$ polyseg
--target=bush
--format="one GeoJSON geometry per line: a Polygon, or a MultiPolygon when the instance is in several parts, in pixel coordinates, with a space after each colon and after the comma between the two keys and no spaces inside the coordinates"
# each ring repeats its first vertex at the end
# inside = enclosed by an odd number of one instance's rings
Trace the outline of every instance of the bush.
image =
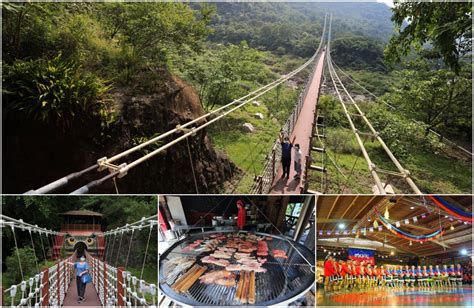
{"type": "Polygon", "coordinates": [[[421,150],[433,152],[439,149],[442,145],[431,135],[426,136],[425,133],[427,126],[421,126],[395,113],[388,111],[385,107],[377,105],[371,105],[367,112],[367,116],[376,130],[380,133],[382,138],[390,149],[397,157],[404,158],[409,158],[412,151],[421,150]]]}
{"type": "Polygon", "coordinates": [[[327,138],[325,141],[327,147],[331,149],[335,152],[341,154],[350,154],[359,155],[360,151],[360,147],[355,138],[353,132],[349,129],[335,128],[333,129],[327,130],[327,138]]]}
{"type": "MultiPolygon", "coordinates": [[[[10,253],[5,262],[7,270],[4,274],[8,284],[12,284],[19,283],[22,278],[21,273],[19,269],[18,256],[15,248],[13,248],[10,253]]],[[[37,272],[34,252],[32,248],[19,248],[18,252],[20,256],[21,265],[24,277],[26,278],[34,276],[37,272]]]]}
{"type": "Polygon", "coordinates": [[[329,127],[338,127],[340,126],[345,127],[349,127],[349,124],[342,107],[340,102],[337,97],[322,95],[318,101],[319,106],[318,108],[321,116],[324,116],[325,125],[329,127]]]}
{"type": "Polygon", "coordinates": [[[50,60],[32,60],[28,61],[18,60],[11,65],[4,65],[3,87],[4,103],[4,110],[7,117],[12,114],[28,120],[38,121],[53,125],[64,129],[70,127],[73,119],[84,119],[99,116],[104,107],[99,98],[108,89],[102,80],[92,74],[82,73],[73,61],[64,61],[60,54],[50,60]]]}

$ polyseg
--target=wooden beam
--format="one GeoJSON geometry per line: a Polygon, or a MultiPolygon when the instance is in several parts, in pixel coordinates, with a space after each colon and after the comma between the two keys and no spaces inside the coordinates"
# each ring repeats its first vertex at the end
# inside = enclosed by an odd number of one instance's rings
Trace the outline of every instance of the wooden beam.
{"type": "MultiPolygon", "coordinates": [[[[352,207],[353,205],[356,201],[358,197],[359,196],[355,196],[352,200],[350,204],[348,205],[346,209],[341,216],[341,220],[339,221],[342,221],[342,219],[352,207]]],[[[332,230],[332,232],[334,232],[336,228],[336,225],[332,230]]],[[[355,222],[358,221],[354,219],[353,221],[355,222]]]]}
{"type": "MultiPolygon", "coordinates": [[[[423,227],[425,226],[416,225],[412,223],[408,224],[403,224],[404,227],[417,230],[426,231],[431,231],[432,229],[433,228],[423,227]]],[[[404,220],[403,218],[402,220],[404,220]]]]}
{"type": "Polygon", "coordinates": [[[341,196],[342,195],[337,195],[334,201],[331,206],[330,210],[326,218],[329,219],[331,214],[334,209],[335,205],[336,207],[337,202],[341,196]]]}
{"type": "Polygon", "coordinates": [[[448,234],[442,236],[443,240],[448,240],[459,237],[471,234],[472,236],[472,229],[470,225],[466,225],[467,228],[465,229],[460,230],[456,231],[456,229],[448,234]]]}
{"type": "MultiPolygon", "coordinates": [[[[329,211],[327,215],[326,219],[329,219],[331,214],[334,209],[335,206],[341,195],[337,195],[333,202],[329,211]]],[[[323,230],[326,225],[326,222],[323,226],[323,230]]]]}
{"type": "MultiPolygon", "coordinates": [[[[360,229],[360,227],[364,225],[366,223],[369,216],[374,209],[377,209],[381,207],[388,202],[389,199],[387,199],[392,197],[386,197],[381,200],[366,213],[365,214],[355,225],[354,228],[360,229]]],[[[354,216],[354,218],[358,216],[362,211],[366,209],[367,205],[369,205],[376,196],[377,198],[377,195],[374,195],[366,204],[363,208],[362,207],[358,213],[354,216]]]]}
{"type": "MultiPolygon", "coordinates": [[[[405,253],[411,253],[409,252],[397,245],[393,245],[392,243],[387,243],[391,246],[392,246],[398,251],[405,253]]],[[[379,237],[374,234],[375,235],[369,235],[375,238],[379,241],[383,241],[385,239],[380,239],[379,237]]]]}
{"type": "Polygon", "coordinates": [[[359,220],[353,219],[340,219],[332,218],[328,219],[324,218],[317,218],[317,223],[321,224],[326,223],[344,222],[351,223],[357,222],[359,220]]]}
{"type": "MultiPolygon", "coordinates": [[[[366,217],[374,208],[378,208],[379,207],[387,201],[387,198],[383,198],[380,202],[373,207],[370,211],[360,219],[359,220],[354,227],[354,228],[358,228],[361,225],[365,224],[366,218],[366,217]]],[[[354,217],[355,218],[364,210],[367,208],[367,207],[377,195],[374,195],[357,213],[354,217]]]]}
{"type": "Polygon", "coordinates": [[[460,204],[459,202],[452,197],[450,196],[443,196],[443,199],[449,199],[447,200],[451,203],[456,203],[454,204],[463,210],[467,212],[471,212],[472,210],[472,208],[469,208],[460,204]]]}

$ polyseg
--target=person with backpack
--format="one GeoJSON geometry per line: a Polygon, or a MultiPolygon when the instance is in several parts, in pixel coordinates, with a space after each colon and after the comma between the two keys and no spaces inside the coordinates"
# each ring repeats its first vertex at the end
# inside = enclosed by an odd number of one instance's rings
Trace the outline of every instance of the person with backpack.
{"type": "Polygon", "coordinates": [[[89,274],[89,266],[84,256],[83,256],[81,257],[80,257],[79,261],[74,263],[69,262],[69,264],[73,265],[75,270],[76,285],[77,289],[78,297],[78,301],[79,305],[85,301],[85,292],[87,284],[87,283],[91,282],[91,277],[89,274]]]}

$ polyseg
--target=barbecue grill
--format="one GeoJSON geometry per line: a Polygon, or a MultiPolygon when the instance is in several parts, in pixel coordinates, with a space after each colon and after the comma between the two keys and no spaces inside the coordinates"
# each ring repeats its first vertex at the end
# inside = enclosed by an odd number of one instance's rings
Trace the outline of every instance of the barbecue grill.
{"type": "MultiPolygon", "coordinates": [[[[314,265],[315,261],[314,253],[301,244],[291,241],[292,245],[289,244],[288,240],[278,236],[262,233],[251,232],[258,236],[271,237],[272,240],[267,241],[269,253],[266,257],[267,261],[262,267],[268,270],[264,273],[256,273],[255,284],[255,304],[248,306],[262,306],[283,305],[292,302],[311,289],[315,281],[314,265]],[[288,259],[275,258],[270,254],[273,249],[285,250],[288,259]],[[304,258],[309,261],[310,265],[304,258]]],[[[223,269],[224,268],[213,264],[204,264],[200,262],[201,258],[207,256],[213,252],[204,252],[182,251],[184,247],[196,240],[201,240],[210,235],[236,233],[235,231],[228,232],[222,231],[218,232],[212,231],[189,236],[177,242],[170,247],[160,256],[159,265],[159,272],[160,290],[167,296],[179,304],[190,306],[222,306],[243,305],[235,297],[237,286],[230,287],[201,283],[198,279],[185,293],[178,293],[170,287],[178,277],[165,276],[167,262],[173,258],[188,256],[197,257],[196,264],[209,267],[206,272],[223,269]]],[[[236,281],[240,280],[240,272],[236,272],[236,281]]],[[[248,233],[245,231],[239,231],[239,233],[248,233]]]]}

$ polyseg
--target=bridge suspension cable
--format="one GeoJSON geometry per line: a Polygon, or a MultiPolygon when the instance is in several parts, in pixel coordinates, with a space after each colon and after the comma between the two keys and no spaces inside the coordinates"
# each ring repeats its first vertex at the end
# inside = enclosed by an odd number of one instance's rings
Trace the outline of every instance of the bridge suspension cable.
{"type": "MultiPolygon", "coordinates": [[[[365,87],[355,80],[347,73],[343,70],[333,61],[333,65],[345,76],[355,84],[365,91],[370,95],[376,99],[380,101],[391,109],[397,111],[401,111],[401,109],[389,103],[385,100],[376,95],[365,87]]],[[[471,151],[463,147],[441,134],[430,128],[426,129],[432,133],[439,137],[441,141],[447,143],[456,148],[467,154],[472,156],[473,154],[471,151]]],[[[409,119],[414,123],[418,125],[424,126],[426,125],[424,122],[413,119],[409,119]]]]}
{"type": "Polygon", "coordinates": [[[175,128],[170,130],[136,146],[115,155],[109,158],[103,157],[97,160],[97,163],[80,171],[72,173],[55,181],[37,189],[26,192],[28,194],[43,194],[51,192],[60,188],[68,184],[73,180],[78,178],[94,170],[100,172],[106,170],[110,172],[108,175],[91,182],[73,191],[72,194],[83,194],[100,185],[106,181],[113,178],[120,178],[127,175],[128,171],[185,139],[190,136],[194,135],[199,131],[221,119],[235,110],[239,109],[283,83],[302,71],[315,60],[321,47],[322,39],[317,50],[310,59],[296,69],[266,85],[255,90],[242,97],[238,98],[227,104],[186,123],[179,125],[175,128]],[[149,145],[154,144],[163,139],[177,133],[182,133],[182,135],[162,145],[158,148],[129,163],[113,164],[118,160],[143,148],[149,145]],[[206,121],[210,116],[215,116],[210,120],[206,121]],[[216,113],[221,113],[215,117],[216,113]]]}
{"type": "Polygon", "coordinates": [[[47,229],[47,228],[38,227],[38,225],[34,225],[29,223],[24,222],[23,219],[15,219],[5,215],[1,214],[0,215],[0,227],[10,226],[13,227],[18,228],[22,230],[30,230],[34,232],[47,234],[52,235],[63,235],[66,233],[62,232],[59,232],[47,229]]]}
{"type": "Polygon", "coordinates": [[[415,194],[422,194],[421,192],[411,178],[409,171],[403,168],[403,167],[388,147],[354,100],[340,79],[333,65],[330,46],[331,38],[332,16],[331,16],[329,25],[328,44],[327,66],[335,89],[347,119],[355,136],[364,157],[367,162],[369,170],[376,184],[379,194],[386,194],[385,187],[379,177],[378,172],[384,173],[390,175],[394,175],[403,178],[415,194]],[[398,170],[398,172],[384,170],[377,167],[372,161],[362,141],[361,136],[362,132],[356,128],[351,116],[347,108],[348,103],[343,100],[338,84],[340,86],[352,103],[350,105],[355,107],[356,111],[355,116],[360,117],[370,130],[369,135],[377,140],[398,170]]]}

